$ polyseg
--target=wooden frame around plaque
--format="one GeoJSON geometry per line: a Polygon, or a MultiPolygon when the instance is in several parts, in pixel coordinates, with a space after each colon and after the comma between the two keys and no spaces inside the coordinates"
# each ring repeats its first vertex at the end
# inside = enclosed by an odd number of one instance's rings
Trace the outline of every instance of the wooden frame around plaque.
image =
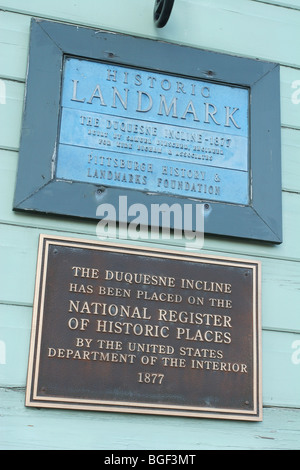
{"type": "Polygon", "coordinates": [[[282,243],[280,89],[279,64],[212,52],[190,47],[73,25],[32,19],[25,103],[14,204],[14,210],[91,219],[97,219],[97,207],[101,204],[113,204],[117,212],[120,195],[127,197],[129,206],[137,201],[149,208],[152,204],[205,204],[205,233],[276,243],[282,243]],[[141,130],[152,99],[159,109],[152,121],[149,114],[147,123],[155,127],[152,138],[148,137],[148,150],[126,152],[125,146],[133,137],[128,131],[122,141],[122,150],[118,149],[113,134],[108,134],[110,146],[106,148],[91,138],[85,125],[93,116],[99,133],[99,122],[109,116],[118,116],[117,120],[137,126],[141,130]],[[134,162],[140,165],[147,161],[152,167],[148,175],[137,173],[130,176],[121,169],[113,182],[108,165],[89,172],[87,156],[106,159],[106,164],[113,157],[121,167],[120,159],[126,161],[132,153],[134,162]],[[89,71],[91,63],[98,67],[107,66],[106,74],[96,74],[93,89],[83,88],[84,81],[77,75],[66,82],[68,65],[76,60],[89,71]],[[113,94],[109,103],[103,91],[109,70],[113,94]],[[122,74],[125,84],[113,83],[117,68],[122,74]],[[67,83],[71,94],[67,106],[62,95],[67,83]],[[220,149],[220,144],[232,141],[236,142],[231,149],[220,149]],[[132,96],[138,96],[134,114],[129,105],[132,96]],[[148,89],[140,87],[142,74],[146,74],[148,89]],[[167,153],[177,146],[183,146],[183,151],[172,155],[167,153]],[[237,97],[239,89],[248,95],[248,102],[237,97]],[[133,84],[125,83],[131,72],[137,77],[133,84]],[[74,132],[67,134],[69,123],[75,123],[74,132]],[[151,95],[160,78],[161,89],[151,95]],[[167,141],[156,137],[156,130],[161,137],[167,131],[167,141]],[[175,128],[181,137],[178,143],[174,137],[175,128]],[[218,106],[222,113],[220,119],[215,115],[218,106]],[[192,138],[202,143],[191,147],[192,138]],[[174,94],[169,96],[168,87],[174,87],[174,94]],[[85,163],[80,177],[78,168],[85,163]],[[185,168],[190,174],[181,175],[185,168]],[[187,88],[192,96],[187,99],[187,88]],[[89,115],[84,106],[92,110],[89,115]],[[220,100],[216,101],[215,95],[220,95],[220,100]],[[160,114],[166,118],[160,122],[160,114]],[[81,108],[87,114],[81,115],[81,108]],[[231,163],[226,168],[228,158],[231,163]]]}

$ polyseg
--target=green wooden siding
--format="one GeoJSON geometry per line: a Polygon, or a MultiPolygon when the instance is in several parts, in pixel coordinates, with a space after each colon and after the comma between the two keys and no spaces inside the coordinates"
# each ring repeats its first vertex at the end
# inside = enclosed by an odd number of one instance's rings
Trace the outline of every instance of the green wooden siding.
{"type": "MultiPolygon", "coordinates": [[[[176,0],[170,21],[164,29],[156,30],[152,18],[154,0],[106,0],[78,2],[71,0],[0,0],[0,268],[0,449],[253,449],[300,449],[300,90],[300,6],[298,0],[176,0]],[[135,415],[26,408],[24,404],[38,240],[39,234],[45,233],[96,239],[96,226],[93,222],[12,212],[25,86],[30,23],[32,16],[168,41],[231,54],[277,62],[281,65],[282,178],[283,192],[283,243],[277,246],[215,237],[205,237],[204,252],[218,255],[258,259],[262,262],[262,324],[263,394],[264,416],[261,423],[200,419],[175,418],[135,415]]],[[[160,246],[182,249],[180,241],[163,241],[160,246]]]]}

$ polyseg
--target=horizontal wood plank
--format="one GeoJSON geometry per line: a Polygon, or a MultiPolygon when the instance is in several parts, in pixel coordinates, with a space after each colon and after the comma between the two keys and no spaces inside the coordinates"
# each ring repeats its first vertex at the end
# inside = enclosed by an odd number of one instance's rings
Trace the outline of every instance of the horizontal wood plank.
{"type": "Polygon", "coordinates": [[[25,81],[27,63],[29,44],[30,16],[8,13],[10,12],[0,11],[0,55],[1,59],[0,64],[0,77],[13,80],[18,80],[25,81]]]}
{"type": "MultiPolygon", "coordinates": [[[[4,225],[2,225],[1,235],[0,257],[7,269],[0,271],[0,302],[7,304],[17,304],[31,306],[33,301],[37,256],[38,241],[40,230],[4,225]]],[[[300,262],[278,260],[270,258],[260,258],[256,255],[253,259],[260,259],[262,263],[262,319],[263,327],[271,329],[300,332],[300,320],[296,306],[300,303],[300,262]],[[292,306],[287,309],[287,305],[292,306]]],[[[57,234],[71,236],[62,232],[50,231],[53,235],[57,234]]],[[[210,254],[218,255],[218,252],[209,250],[210,254]]],[[[242,258],[252,259],[248,255],[242,258]]],[[[229,256],[229,254],[222,253],[222,256],[229,256]]],[[[157,245],[163,248],[167,248],[162,245],[157,245]]],[[[91,239],[96,237],[85,237],[91,239]]],[[[135,243],[131,239],[130,243],[135,243]]],[[[204,250],[204,254],[209,252],[204,250]]]]}
{"type": "MultiPolygon", "coordinates": [[[[299,418],[300,410],[280,408],[276,409],[265,408],[263,421],[258,423],[251,423],[236,421],[177,418],[92,412],[68,411],[28,408],[24,407],[24,390],[16,390],[0,389],[0,403],[1,425],[4,431],[1,436],[0,449],[10,450],[106,450],[105,455],[111,456],[113,450],[201,450],[300,450],[300,433],[299,418]]],[[[142,456],[147,458],[147,452],[142,456]]]]}
{"type": "MultiPolygon", "coordinates": [[[[299,156],[300,152],[300,131],[292,129],[284,128],[282,132],[282,186],[284,190],[294,192],[300,193],[300,180],[299,176],[300,172],[300,160],[299,156]]],[[[300,113],[300,103],[299,105],[299,115],[300,113]]]]}
{"type": "Polygon", "coordinates": [[[282,406],[295,406],[299,408],[298,396],[300,398],[300,334],[294,334],[270,331],[264,331],[262,340],[263,358],[263,389],[264,403],[270,406],[277,406],[278,402],[282,406]]]}
{"type": "Polygon", "coordinates": [[[190,0],[179,0],[174,7],[172,15],[166,28],[160,29],[155,28],[153,20],[153,5],[146,0],[131,0],[131,7],[129,11],[123,0],[111,0],[108,7],[106,0],[101,0],[95,9],[92,0],[87,0],[84,4],[80,3],[75,4],[70,0],[66,0],[62,3],[58,0],[53,0],[50,5],[34,0],[25,3],[21,0],[14,0],[13,5],[10,0],[2,0],[2,8],[8,11],[6,15],[17,13],[88,26],[167,41],[198,47],[215,51],[219,51],[271,61],[278,62],[284,65],[295,67],[299,66],[299,58],[296,47],[290,45],[299,43],[300,36],[299,25],[300,9],[282,8],[261,2],[255,2],[251,0],[240,0],[237,4],[236,0],[217,0],[212,3],[208,0],[197,2],[190,0]],[[223,41],[219,41],[221,33],[223,41]],[[199,18],[202,19],[199,27],[199,18]]]}
{"type": "MultiPolygon", "coordinates": [[[[41,232],[51,230],[71,236],[78,236],[96,238],[96,231],[97,221],[92,222],[65,217],[61,218],[38,214],[34,215],[26,212],[13,212],[13,201],[17,167],[18,156],[17,152],[5,151],[0,151],[0,223],[4,224],[2,231],[3,241],[6,237],[5,233],[12,231],[16,239],[16,243],[21,243],[21,239],[22,227],[35,228],[41,232]],[[19,226],[21,227],[15,231],[12,226],[19,226]]],[[[283,220],[284,236],[282,245],[276,246],[260,243],[251,243],[251,241],[242,241],[234,239],[211,237],[204,234],[204,249],[225,255],[230,254],[237,256],[248,256],[296,261],[300,261],[300,246],[298,242],[300,234],[299,212],[300,208],[300,193],[283,192],[283,220]]],[[[173,243],[179,249],[183,249],[185,245],[184,239],[176,240],[169,238],[160,242],[167,248],[173,243]]],[[[293,172],[292,166],[287,164],[287,168],[296,181],[298,175],[293,172]]],[[[297,153],[294,149],[291,153],[286,153],[297,161],[297,153]]],[[[151,243],[151,234],[145,234],[145,241],[151,243]]],[[[127,234],[121,232],[118,236],[122,239],[126,238],[127,234]]],[[[295,131],[288,131],[293,135],[295,131]]],[[[25,230],[25,234],[30,233],[25,230]]]]}
{"type": "Polygon", "coordinates": [[[299,10],[300,8],[300,6],[298,0],[251,0],[263,3],[277,6],[282,7],[294,9],[299,10]]]}
{"type": "MultiPolygon", "coordinates": [[[[93,222],[65,217],[64,218],[48,216],[40,214],[31,214],[27,212],[13,212],[13,204],[18,156],[17,152],[5,151],[1,150],[0,155],[0,222],[4,224],[13,225],[19,225],[22,227],[38,227],[40,231],[45,231],[52,230],[72,235],[77,233],[83,236],[87,236],[96,237],[96,233],[97,219],[93,222]]],[[[215,251],[225,255],[230,253],[243,256],[247,255],[296,261],[300,261],[300,246],[298,242],[300,234],[300,225],[298,216],[300,208],[300,197],[299,193],[287,192],[283,192],[283,242],[280,246],[275,246],[262,243],[252,243],[251,240],[247,241],[243,241],[232,238],[222,238],[212,237],[205,234],[204,239],[204,248],[207,250],[215,251]]],[[[166,246],[173,244],[184,249],[185,244],[183,240],[166,239],[161,242],[166,246]]],[[[287,154],[297,160],[297,147],[293,147],[291,154],[287,148],[287,154]]],[[[297,174],[293,172],[292,167],[287,164],[287,168],[295,182],[297,179],[297,174]]],[[[151,234],[144,237],[151,243],[151,234]]],[[[126,234],[119,233],[120,238],[126,238],[126,234]]]]}
{"type": "Polygon", "coordinates": [[[300,129],[300,70],[287,67],[281,67],[280,71],[281,91],[281,117],[282,125],[291,128],[300,129]]]}
{"type": "MultiPolygon", "coordinates": [[[[263,329],[262,342],[262,378],[263,402],[264,406],[300,407],[300,383],[299,379],[300,369],[300,334],[275,331],[263,329]]],[[[26,387],[26,381],[31,328],[32,308],[15,305],[0,304],[0,324],[1,328],[0,341],[0,366],[1,370],[0,381],[0,387],[26,387]]]]}
{"type": "Polygon", "coordinates": [[[1,111],[0,116],[0,148],[16,150],[19,148],[19,144],[21,132],[22,117],[24,96],[25,89],[24,84],[8,80],[1,80],[2,94],[4,98],[0,107],[1,111]]]}

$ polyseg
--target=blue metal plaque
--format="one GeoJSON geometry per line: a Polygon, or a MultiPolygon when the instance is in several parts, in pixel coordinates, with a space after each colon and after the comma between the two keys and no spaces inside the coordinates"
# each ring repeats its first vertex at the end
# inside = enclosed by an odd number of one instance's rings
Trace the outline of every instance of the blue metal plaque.
{"type": "Polygon", "coordinates": [[[177,76],[76,58],[65,58],[61,106],[61,118],[56,175],[57,179],[91,183],[108,187],[114,187],[193,198],[247,205],[250,193],[248,144],[249,122],[249,90],[245,88],[203,81],[177,76]]]}

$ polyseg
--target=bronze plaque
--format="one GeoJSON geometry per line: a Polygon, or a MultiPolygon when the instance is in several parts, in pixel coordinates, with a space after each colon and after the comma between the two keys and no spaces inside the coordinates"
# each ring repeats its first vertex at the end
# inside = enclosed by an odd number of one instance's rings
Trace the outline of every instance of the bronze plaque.
{"type": "Polygon", "coordinates": [[[39,248],[26,398],[27,406],[158,414],[260,421],[262,417],[261,379],[260,265],[258,261],[216,257],[189,252],[183,252],[41,235],[39,248]]]}

